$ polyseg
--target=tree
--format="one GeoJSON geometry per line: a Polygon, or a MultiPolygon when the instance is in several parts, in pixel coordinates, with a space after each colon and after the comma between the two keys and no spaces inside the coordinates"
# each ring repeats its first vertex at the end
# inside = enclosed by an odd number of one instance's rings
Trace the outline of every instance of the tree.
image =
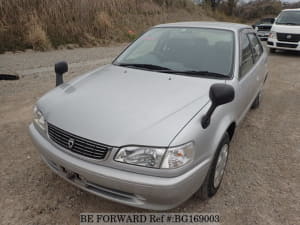
{"type": "Polygon", "coordinates": [[[237,5],[238,1],[239,0],[227,0],[227,14],[231,16],[233,15],[237,5]]]}
{"type": "Polygon", "coordinates": [[[204,2],[208,5],[214,10],[217,8],[221,1],[222,0],[204,0],[204,2]]]}

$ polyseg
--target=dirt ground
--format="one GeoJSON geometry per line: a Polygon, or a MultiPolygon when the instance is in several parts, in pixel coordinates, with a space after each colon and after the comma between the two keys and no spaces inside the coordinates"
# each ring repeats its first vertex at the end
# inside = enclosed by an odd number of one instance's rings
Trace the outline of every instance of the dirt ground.
{"type": "MultiPolygon", "coordinates": [[[[269,78],[265,87],[264,97],[260,108],[249,112],[246,118],[238,129],[231,145],[231,152],[228,167],[221,187],[217,195],[208,201],[202,202],[197,199],[193,198],[171,212],[189,212],[220,213],[222,224],[231,225],[252,224],[293,225],[300,224],[300,54],[292,53],[276,53],[269,56],[269,78]]],[[[40,96],[52,88],[55,83],[53,69],[53,64],[58,61],[64,59],[70,63],[70,71],[66,77],[66,80],[109,62],[123,49],[124,45],[114,47],[85,49],[63,50],[40,53],[30,51],[23,53],[7,53],[0,56],[0,73],[18,73],[22,78],[18,81],[0,81],[0,224],[22,225],[55,224],[79,224],[79,214],[83,212],[146,212],[146,211],[111,202],[82,191],[73,186],[57,176],[42,162],[28,135],[28,126],[32,118],[33,105],[40,96]]]]}

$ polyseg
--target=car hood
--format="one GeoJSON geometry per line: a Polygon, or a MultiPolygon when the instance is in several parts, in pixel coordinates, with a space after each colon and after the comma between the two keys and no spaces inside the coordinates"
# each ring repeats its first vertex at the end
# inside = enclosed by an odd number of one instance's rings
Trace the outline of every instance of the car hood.
{"type": "Polygon", "coordinates": [[[209,101],[208,95],[210,86],[215,83],[224,81],[167,74],[121,67],[112,65],[109,65],[98,69],[90,73],[63,84],[49,92],[39,100],[38,106],[43,113],[48,122],[67,131],[79,136],[113,146],[120,146],[133,144],[138,145],[167,146],[176,135],[209,101]]]}
{"type": "Polygon", "coordinates": [[[275,24],[273,25],[271,30],[279,33],[291,33],[300,34],[300,25],[281,25],[275,24]]]}

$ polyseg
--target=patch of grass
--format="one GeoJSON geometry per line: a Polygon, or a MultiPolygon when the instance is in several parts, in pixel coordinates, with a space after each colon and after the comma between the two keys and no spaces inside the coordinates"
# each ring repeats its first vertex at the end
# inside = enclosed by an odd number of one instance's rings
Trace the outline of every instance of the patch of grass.
{"type": "Polygon", "coordinates": [[[37,50],[46,50],[52,48],[57,48],[64,45],[71,46],[91,46],[107,44],[114,42],[121,42],[130,41],[135,38],[142,32],[149,27],[156,24],[168,22],[198,20],[214,20],[210,17],[217,15],[211,15],[199,6],[195,6],[190,0],[82,0],[0,0],[0,52],[7,51],[21,50],[29,48],[37,50]]]}
{"type": "Polygon", "coordinates": [[[30,14],[28,23],[26,24],[27,30],[26,28],[27,32],[25,38],[26,43],[33,49],[36,50],[46,50],[50,48],[51,46],[50,42],[45,31],[39,21],[37,16],[35,15],[31,15],[30,14]]]}

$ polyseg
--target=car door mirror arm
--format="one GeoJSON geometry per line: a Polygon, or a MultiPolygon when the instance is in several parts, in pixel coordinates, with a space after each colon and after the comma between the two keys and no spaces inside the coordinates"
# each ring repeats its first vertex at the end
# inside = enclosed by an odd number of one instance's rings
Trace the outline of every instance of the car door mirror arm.
{"type": "Polygon", "coordinates": [[[201,122],[203,129],[205,129],[210,125],[211,117],[217,107],[221,105],[226,104],[233,101],[235,96],[235,92],[233,87],[231,85],[225,84],[213,84],[210,88],[209,94],[209,98],[210,98],[212,104],[211,105],[207,112],[202,118],[201,122]]]}
{"type": "Polygon", "coordinates": [[[65,62],[59,62],[55,64],[56,81],[56,86],[58,86],[64,82],[63,79],[63,74],[67,72],[68,72],[68,64],[65,62]]]}

